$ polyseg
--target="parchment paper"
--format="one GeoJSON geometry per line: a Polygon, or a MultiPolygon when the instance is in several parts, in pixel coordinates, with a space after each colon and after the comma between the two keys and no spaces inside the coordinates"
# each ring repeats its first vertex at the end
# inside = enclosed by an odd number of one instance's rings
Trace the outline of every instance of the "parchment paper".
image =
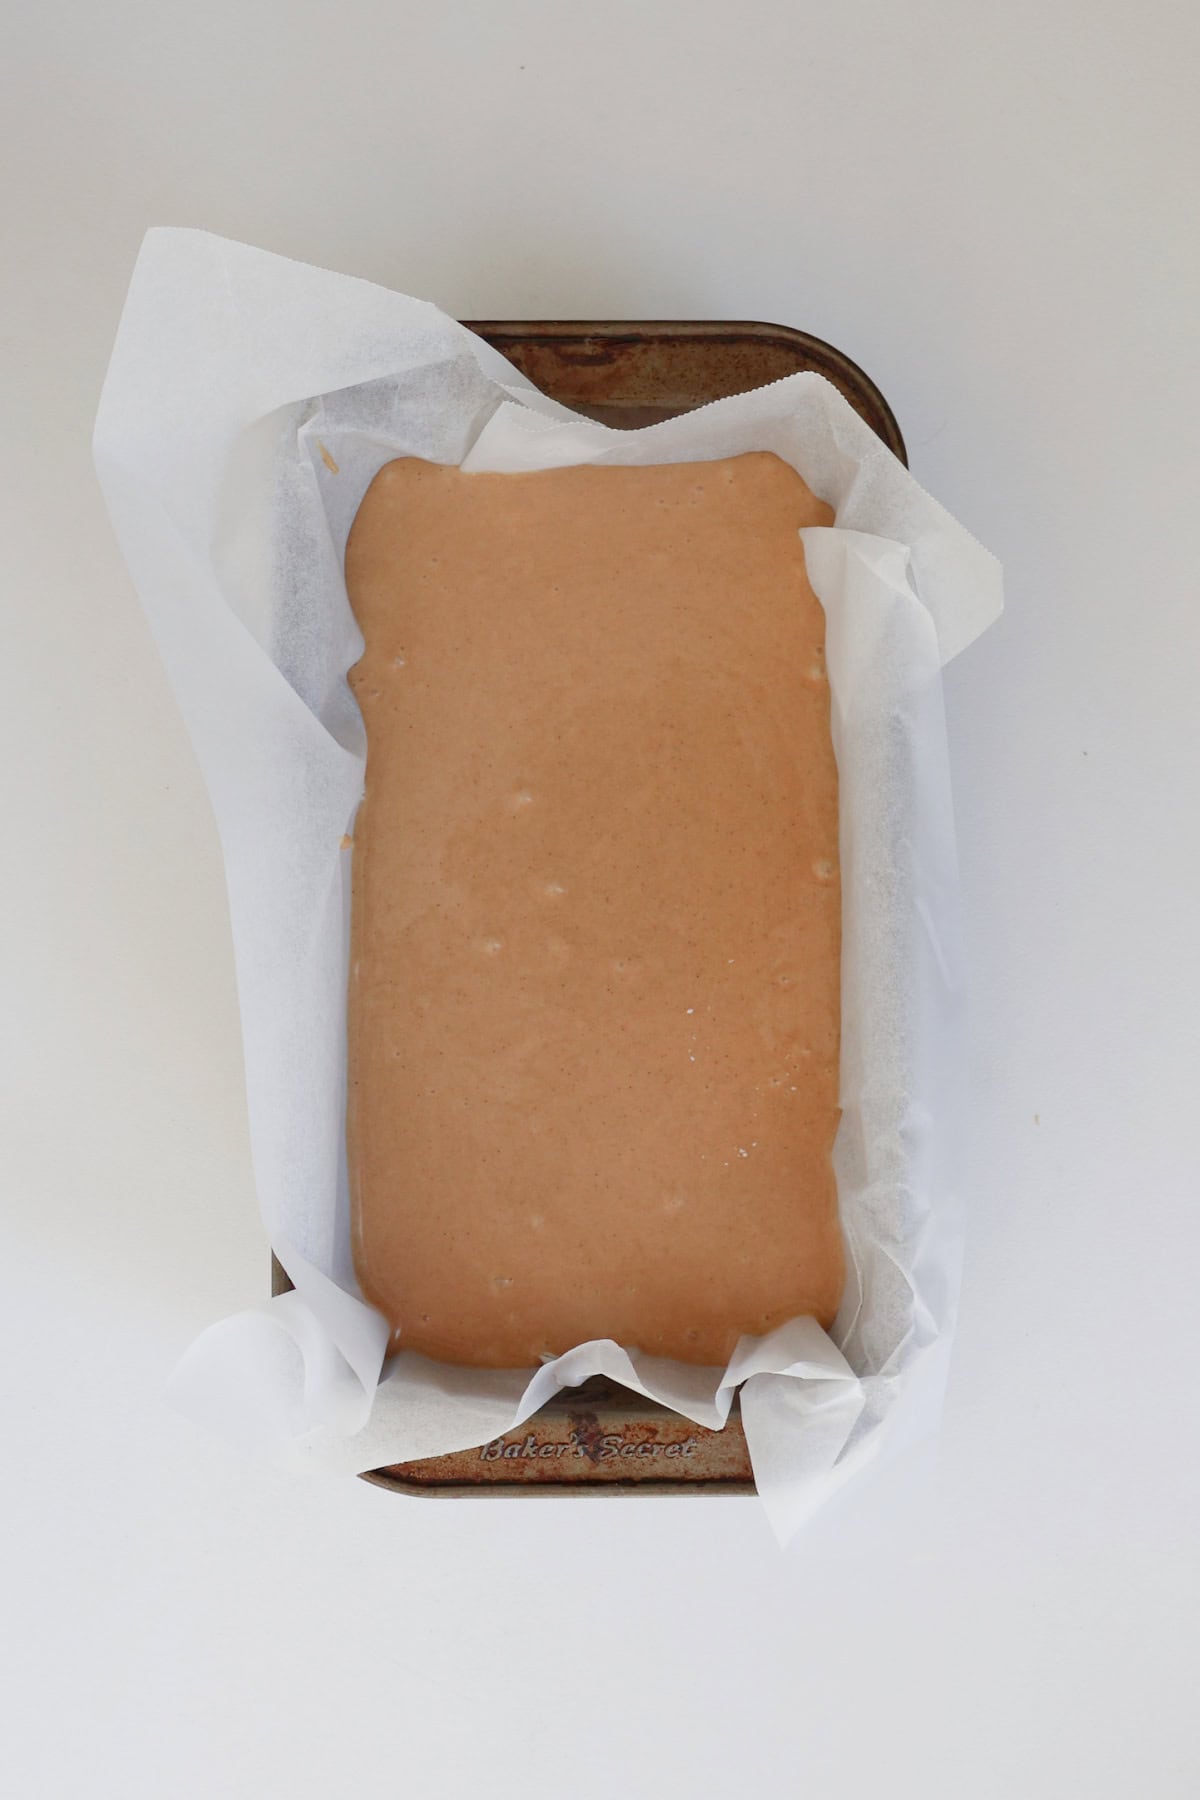
{"type": "Polygon", "coordinates": [[[631,434],[581,420],[532,390],[498,354],[430,304],[198,232],[156,229],[145,238],[122,319],[95,429],[95,458],[108,507],[207,780],[224,855],[235,950],[256,1183],[267,1234],[296,1291],[207,1329],[188,1351],[170,1383],[177,1404],[227,1434],[294,1466],[351,1471],[482,1444],[524,1421],[556,1390],[601,1372],[709,1427],[722,1425],[737,1387],[757,1484],[781,1540],[870,1458],[926,1429],[936,1414],[959,1277],[961,1229],[955,1154],[961,992],[955,854],[939,670],[999,614],[999,566],[908,475],[827,381],[803,374],[631,434]],[[688,1368],[604,1341],[583,1345],[533,1371],[480,1371],[438,1365],[403,1350],[382,1370],[388,1326],[360,1297],[350,1257],[344,1131],[349,855],[341,846],[361,797],[366,741],[344,674],[362,650],[340,574],[347,529],[380,464],[402,453],[492,470],[711,459],[758,448],[783,456],[836,511],[837,526],[803,532],[810,578],[826,610],[843,875],[842,1122],[834,1155],[850,1262],[846,1298],[831,1335],[804,1318],[738,1346],[726,1370],[688,1368]]]}

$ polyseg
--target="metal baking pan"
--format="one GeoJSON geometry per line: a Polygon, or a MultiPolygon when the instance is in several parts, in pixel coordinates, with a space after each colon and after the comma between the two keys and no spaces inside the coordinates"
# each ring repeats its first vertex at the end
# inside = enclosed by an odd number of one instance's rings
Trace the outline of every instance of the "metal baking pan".
{"type": "MultiPolygon", "coordinates": [[[[469,325],[545,393],[583,415],[617,428],[638,428],[801,371],[815,371],[830,381],[902,462],[907,457],[898,424],[878,388],[853,361],[824,341],[793,328],[753,322],[469,321],[469,325]]],[[[382,1467],[363,1476],[368,1481],[407,1493],[429,1496],[608,1494],[747,1494],[753,1492],[752,1472],[736,1400],[724,1431],[709,1431],[600,1377],[560,1394],[520,1428],[489,1444],[439,1457],[382,1467]]],[[[272,1293],[285,1292],[292,1284],[273,1258],[272,1293]]]]}

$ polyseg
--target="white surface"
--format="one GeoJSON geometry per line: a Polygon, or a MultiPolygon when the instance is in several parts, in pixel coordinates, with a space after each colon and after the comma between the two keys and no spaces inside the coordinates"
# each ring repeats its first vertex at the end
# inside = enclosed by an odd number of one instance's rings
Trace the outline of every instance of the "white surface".
{"type": "Polygon", "coordinates": [[[48,1380],[28,1386],[29,1351],[4,1353],[5,1788],[23,1796],[339,1796],[369,1783],[414,1795],[911,1795],[922,1800],[1169,1800],[1196,1792],[1197,1445],[1192,1353],[1197,1211],[1196,684],[1200,639],[1192,520],[1197,469],[1194,8],[1167,4],[751,6],[548,4],[377,5],[113,3],[24,9],[6,74],[4,697],[6,1097],[1,1331],[16,1344],[35,1318],[48,1380]],[[754,316],[800,324],[840,343],[877,378],[902,420],[916,474],[1005,561],[1006,619],[948,672],[973,1009],[976,1155],[967,1278],[939,1464],[893,1477],[783,1559],[749,1502],[410,1504],[360,1483],[307,1486],[243,1466],[160,1405],[160,1379],[199,1324],[260,1294],[266,1270],[250,1187],[229,940],[217,848],[203,792],[90,475],[90,423],[130,264],[149,222],[194,223],[429,295],[460,315],[754,316]],[[1050,1355],[1062,1381],[1032,1405],[1033,1372],[1050,1355]],[[37,1303],[48,1282],[59,1296],[51,1328],[37,1303]]]}

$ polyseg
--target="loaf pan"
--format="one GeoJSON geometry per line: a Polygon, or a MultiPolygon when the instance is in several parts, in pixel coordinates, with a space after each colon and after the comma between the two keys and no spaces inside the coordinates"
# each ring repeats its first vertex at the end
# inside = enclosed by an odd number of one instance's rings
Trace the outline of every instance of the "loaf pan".
{"type": "MultiPolygon", "coordinates": [[[[792,328],[755,322],[638,321],[468,321],[469,327],[497,349],[536,387],[576,412],[612,427],[634,429],[806,370],[826,377],[896,456],[906,462],[905,446],[897,422],[879,389],[852,360],[821,339],[792,328]]],[[[663,1494],[752,1494],[752,1470],[736,1401],[724,1431],[709,1431],[598,1376],[577,1389],[565,1390],[517,1430],[480,1447],[369,1471],[362,1478],[393,1490],[424,1496],[663,1494]]],[[[273,1258],[272,1292],[281,1294],[292,1284],[273,1258]]]]}

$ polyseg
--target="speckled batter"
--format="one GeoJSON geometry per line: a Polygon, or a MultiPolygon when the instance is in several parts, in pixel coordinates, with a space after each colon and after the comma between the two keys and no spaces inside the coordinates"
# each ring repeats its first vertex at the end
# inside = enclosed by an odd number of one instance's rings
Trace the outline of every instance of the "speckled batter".
{"type": "Polygon", "coordinates": [[[737,1339],[805,1313],[830,1322],[843,1289],[843,1255],[830,1153],[837,1123],[840,912],[836,773],[830,737],[822,610],[807,581],[798,526],[832,523],[832,513],[779,458],[761,452],[703,464],[479,475],[402,458],[375,477],[354,524],[346,556],[347,587],[367,648],[350,676],[369,734],[366,795],[354,827],[349,1129],[355,1260],[363,1290],[394,1324],[395,1342],[450,1362],[519,1367],[597,1337],[696,1363],[724,1364],[737,1339]]]}

